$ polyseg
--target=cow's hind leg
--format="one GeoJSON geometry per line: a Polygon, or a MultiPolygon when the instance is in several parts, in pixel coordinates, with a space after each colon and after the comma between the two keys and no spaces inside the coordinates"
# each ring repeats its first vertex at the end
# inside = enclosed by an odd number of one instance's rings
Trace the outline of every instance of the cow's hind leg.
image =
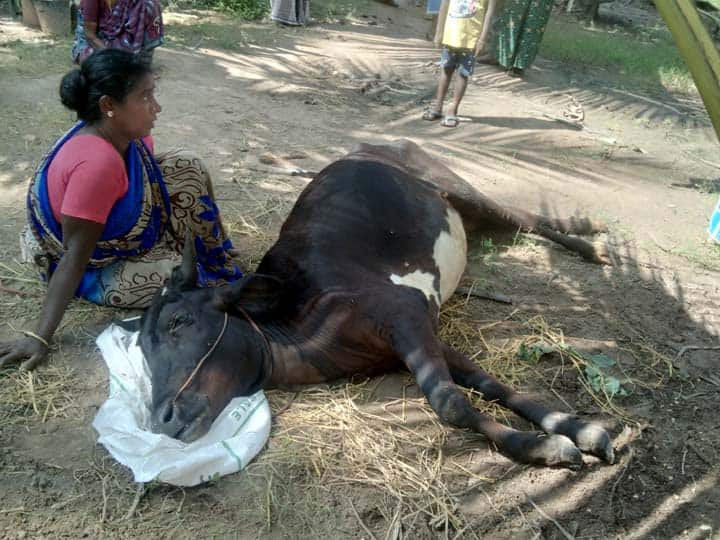
{"type": "Polygon", "coordinates": [[[604,429],[594,424],[584,422],[569,414],[553,411],[502,384],[459,352],[443,344],[444,357],[454,381],[459,385],[482,392],[484,400],[495,401],[538,426],[546,432],[563,435],[571,439],[580,450],[597,456],[609,463],[614,462],[614,452],[610,438],[604,429]]]}
{"type": "Polygon", "coordinates": [[[590,235],[607,232],[607,226],[604,222],[584,217],[556,218],[548,217],[537,214],[515,207],[507,207],[506,212],[514,216],[513,221],[523,225],[528,230],[533,230],[541,228],[553,230],[563,234],[586,235],[590,235]]]}
{"type": "Polygon", "coordinates": [[[423,150],[413,142],[406,140],[398,140],[390,144],[376,145],[362,144],[355,147],[354,152],[381,156],[390,162],[394,162],[412,175],[436,186],[460,214],[466,229],[470,232],[477,230],[499,229],[514,232],[518,230],[535,233],[559,244],[589,261],[602,264],[610,264],[610,259],[605,249],[583,239],[571,236],[569,234],[590,234],[607,229],[603,223],[584,218],[549,218],[520,209],[502,206],[486,196],[442,163],[423,150]]]}
{"type": "Polygon", "coordinates": [[[393,346],[415,378],[430,405],[443,422],[462,428],[470,429],[482,433],[497,445],[499,450],[518,462],[550,466],[577,468],[582,465],[582,456],[580,451],[570,439],[563,435],[519,431],[504,425],[475,409],[465,395],[454,382],[444,358],[442,346],[435,337],[429,323],[407,328],[396,328],[393,337],[393,346]],[[411,338],[423,335],[424,341],[411,338]],[[418,326],[422,326],[422,332],[418,332],[418,326]]]}

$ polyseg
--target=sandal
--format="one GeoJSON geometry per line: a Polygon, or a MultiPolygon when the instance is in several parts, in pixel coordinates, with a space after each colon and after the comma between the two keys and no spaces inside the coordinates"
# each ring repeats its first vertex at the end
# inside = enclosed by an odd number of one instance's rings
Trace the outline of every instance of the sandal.
{"type": "Polygon", "coordinates": [[[458,117],[453,115],[449,115],[444,117],[441,123],[441,125],[445,127],[454,128],[458,126],[460,121],[458,117]]]}
{"type": "Polygon", "coordinates": [[[422,116],[422,119],[428,121],[435,121],[443,117],[442,113],[435,110],[429,109],[425,109],[422,116]]]}

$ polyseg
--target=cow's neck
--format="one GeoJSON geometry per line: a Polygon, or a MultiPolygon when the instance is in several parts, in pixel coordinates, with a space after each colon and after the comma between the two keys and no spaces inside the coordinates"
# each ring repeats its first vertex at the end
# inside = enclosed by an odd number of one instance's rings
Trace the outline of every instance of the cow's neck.
{"type": "MultiPolygon", "coordinates": [[[[241,366],[252,369],[256,374],[251,384],[238,389],[244,396],[267,387],[268,383],[272,378],[274,369],[273,362],[273,356],[272,337],[268,334],[268,330],[264,325],[258,324],[244,309],[236,309],[233,313],[233,318],[244,323],[236,328],[242,328],[241,332],[236,339],[248,341],[255,350],[249,353],[249,357],[254,360],[250,362],[241,362],[241,366]],[[249,325],[252,330],[251,334],[247,334],[246,325],[249,325]]],[[[249,376],[253,376],[247,372],[242,378],[247,381],[249,376]]]]}
{"type": "Polygon", "coordinates": [[[271,353],[270,364],[266,371],[267,375],[263,388],[268,389],[278,388],[286,390],[293,390],[302,385],[323,383],[336,379],[344,373],[329,373],[321,367],[333,366],[327,359],[335,356],[336,348],[328,339],[326,332],[303,332],[304,329],[291,326],[283,326],[273,323],[262,327],[263,331],[268,339],[271,353]]]}

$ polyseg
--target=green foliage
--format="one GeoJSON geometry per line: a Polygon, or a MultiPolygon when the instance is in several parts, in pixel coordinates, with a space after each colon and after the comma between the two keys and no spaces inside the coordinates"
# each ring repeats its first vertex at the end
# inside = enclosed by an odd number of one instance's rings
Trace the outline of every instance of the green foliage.
{"type": "Polygon", "coordinates": [[[557,350],[555,346],[544,341],[540,341],[529,345],[522,343],[520,346],[517,353],[518,358],[523,361],[533,364],[538,363],[543,356],[551,353],[557,350]]]}
{"type": "Polygon", "coordinates": [[[708,9],[720,10],[720,0],[703,0],[701,1],[696,1],[696,3],[699,8],[708,9]]]}
{"type": "Polygon", "coordinates": [[[604,354],[588,355],[566,345],[556,345],[542,340],[529,344],[522,343],[518,349],[517,355],[520,360],[533,364],[538,363],[543,356],[556,352],[564,352],[574,356],[582,367],[581,373],[594,392],[606,396],[610,399],[617,396],[627,396],[628,392],[622,385],[621,381],[607,372],[617,363],[613,359],[604,354]]]}
{"type": "Polygon", "coordinates": [[[192,7],[221,11],[231,13],[245,20],[260,20],[268,14],[270,6],[270,0],[191,0],[192,7]]]}
{"type": "Polygon", "coordinates": [[[492,239],[488,238],[483,238],[481,241],[481,250],[483,254],[482,257],[484,264],[492,264],[497,255],[497,248],[494,244],[492,239]]]}
{"type": "Polygon", "coordinates": [[[669,90],[684,92],[691,92],[694,87],[693,79],[670,34],[664,29],[648,29],[643,32],[626,33],[616,29],[588,28],[561,17],[551,19],[542,42],[540,53],[543,57],[561,61],[587,69],[603,70],[601,74],[650,90],[662,86],[669,90]]]}
{"type": "Polygon", "coordinates": [[[310,5],[310,9],[311,17],[314,21],[330,23],[338,22],[342,23],[356,18],[368,9],[370,2],[367,0],[311,0],[310,5]]]}
{"type": "Polygon", "coordinates": [[[627,396],[628,392],[622,387],[620,381],[606,372],[610,368],[615,365],[615,361],[602,353],[590,356],[584,356],[587,362],[584,369],[586,378],[594,391],[605,394],[610,398],[617,396],[627,396]]]}
{"type": "Polygon", "coordinates": [[[169,24],[165,27],[169,45],[181,45],[194,48],[200,42],[206,47],[228,50],[240,50],[247,46],[250,39],[244,26],[233,20],[223,20],[218,22],[214,21],[206,21],[193,24],[169,24]]]}

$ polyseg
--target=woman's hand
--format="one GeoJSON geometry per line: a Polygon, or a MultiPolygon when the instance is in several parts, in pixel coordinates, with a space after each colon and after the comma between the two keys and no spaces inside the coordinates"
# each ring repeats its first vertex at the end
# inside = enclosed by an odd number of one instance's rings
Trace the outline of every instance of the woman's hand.
{"type": "Polygon", "coordinates": [[[96,50],[101,50],[106,48],[104,43],[97,34],[97,22],[84,21],[84,27],[85,37],[88,43],[96,50]]]}
{"type": "Polygon", "coordinates": [[[7,366],[15,362],[24,360],[20,366],[20,370],[32,370],[46,360],[48,351],[47,346],[42,342],[36,338],[28,337],[6,342],[0,342],[0,368],[7,366]]]}
{"type": "Polygon", "coordinates": [[[21,369],[34,369],[47,357],[48,344],[79,284],[95,246],[103,231],[104,225],[86,220],[62,216],[62,226],[65,251],[49,282],[47,292],[37,327],[36,332],[26,332],[26,337],[18,340],[0,343],[0,367],[26,359],[21,364],[21,369]]]}

